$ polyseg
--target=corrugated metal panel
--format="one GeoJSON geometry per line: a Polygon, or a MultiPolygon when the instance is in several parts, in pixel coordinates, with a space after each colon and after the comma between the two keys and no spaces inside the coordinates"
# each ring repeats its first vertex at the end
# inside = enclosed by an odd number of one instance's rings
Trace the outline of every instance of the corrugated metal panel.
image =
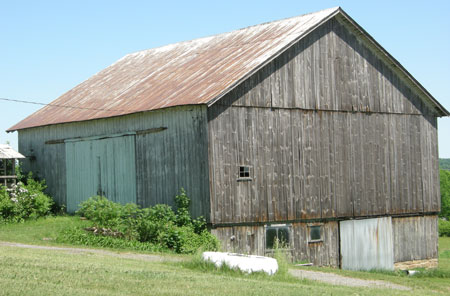
{"type": "Polygon", "coordinates": [[[68,212],[73,212],[77,210],[80,203],[92,196],[97,195],[103,195],[113,201],[123,203],[136,203],[135,136],[124,136],[102,139],[95,139],[79,141],[70,141],[66,142],[67,188],[67,208],[68,212]]]}
{"type": "Polygon", "coordinates": [[[247,75],[262,65],[289,45],[338,12],[340,8],[336,7],[305,15],[250,27],[236,31],[174,44],[130,54],[98,73],[52,102],[52,105],[71,106],[78,108],[63,108],[55,106],[46,106],[9,129],[9,131],[45,125],[109,117],[181,105],[206,104],[226,91],[247,75]]]}
{"type": "Polygon", "coordinates": [[[392,221],[391,217],[384,217],[382,218],[340,221],[340,241],[341,265],[343,269],[354,270],[372,270],[376,269],[383,270],[393,270],[394,266],[393,238],[392,225],[392,221]]]}
{"type": "Polygon", "coordinates": [[[6,144],[0,144],[0,159],[20,159],[25,158],[23,155],[18,152],[16,152],[13,148],[6,144]]]}

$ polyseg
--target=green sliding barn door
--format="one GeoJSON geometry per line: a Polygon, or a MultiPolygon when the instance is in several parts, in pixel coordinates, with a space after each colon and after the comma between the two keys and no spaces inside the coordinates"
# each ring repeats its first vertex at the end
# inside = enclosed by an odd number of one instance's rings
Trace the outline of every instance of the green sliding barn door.
{"type": "Polygon", "coordinates": [[[90,196],[101,195],[105,196],[110,200],[122,203],[136,203],[136,181],[135,158],[135,135],[125,135],[116,137],[104,138],[93,138],[82,140],[69,140],[65,142],[66,152],[67,204],[67,211],[72,213],[78,209],[81,202],[87,200],[90,196]]]}

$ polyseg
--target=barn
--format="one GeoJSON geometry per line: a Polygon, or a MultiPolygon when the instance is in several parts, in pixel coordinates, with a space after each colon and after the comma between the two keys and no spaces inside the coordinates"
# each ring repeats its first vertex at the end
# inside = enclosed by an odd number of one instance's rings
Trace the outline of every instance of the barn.
{"type": "Polygon", "coordinates": [[[18,132],[20,152],[28,157],[23,163],[24,170],[46,179],[49,193],[70,212],[75,211],[81,201],[98,194],[122,203],[133,202],[146,206],[161,203],[173,204],[173,198],[182,186],[192,200],[192,215],[204,215],[225,250],[264,255],[273,252],[275,238],[282,240],[294,259],[322,265],[354,269],[394,268],[407,264],[429,266],[437,264],[437,216],[440,206],[437,136],[437,117],[448,116],[449,112],[358,24],[338,7],[296,17],[254,26],[231,32],[129,54],[90,78],[9,129],[18,132]]]}

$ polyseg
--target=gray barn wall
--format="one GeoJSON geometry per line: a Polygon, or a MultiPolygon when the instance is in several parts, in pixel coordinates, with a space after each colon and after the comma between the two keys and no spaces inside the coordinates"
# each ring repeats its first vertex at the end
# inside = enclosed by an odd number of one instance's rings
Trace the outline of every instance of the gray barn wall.
{"type": "MultiPolygon", "coordinates": [[[[396,218],[392,218],[392,230],[394,257],[394,262],[401,262],[437,258],[438,254],[437,215],[431,215],[429,216],[419,216],[396,218]]],[[[309,238],[308,223],[294,223],[290,224],[292,237],[289,253],[295,261],[304,261],[313,263],[314,265],[339,267],[340,264],[339,259],[340,254],[339,243],[339,221],[330,221],[323,223],[323,242],[308,242],[309,238]]],[[[264,226],[253,225],[251,226],[237,226],[221,227],[211,230],[222,242],[222,246],[225,251],[249,254],[255,254],[265,256],[272,252],[265,249],[265,230],[264,226]]]]}
{"type": "Polygon", "coordinates": [[[392,222],[394,237],[394,262],[400,262],[416,260],[438,258],[438,218],[435,214],[430,216],[414,217],[393,218],[392,222]]]}
{"type": "Polygon", "coordinates": [[[168,129],[160,131],[136,135],[136,174],[137,202],[144,207],[158,203],[165,203],[173,205],[173,199],[181,187],[185,188],[192,201],[192,212],[195,216],[202,215],[209,217],[209,191],[208,176],[206,106],[184,106],[106,119],[64,124],[27,129],[19,131],[19,151],[25,155],[30,155],[32,149],[36,158],[33,162],[27,159],[23,162],[23,171],[33,171],[37,176],[46,180],[48,187],[48,193],[53,196],[59,204],[66,204],[66,172],[64,143],[54,144],[45,144],[46,141],[81,137],[102,136],[164,127],[168,129]]]}
{"type": "MultiPolygon", "coordinates": [[[[291,234],[292,239],[288,249],[288,253],[294,261],[307,261],[319,266],[328,266],[339,267],[339,237],[338,222],[332,221],[323,224],[323,242],[309,242],[309,236],[308,223],[294,223],[290,224],[291,234]]],[[[265,230],[264,226],[232,226],[230,227],[220,227],[212,230],[212,233],[216,235],[222,242],[222,247],[225,251],[232,252],[237,252],[247,254],[255,254],[263,256],[272,255],[274,250],[266,250],[265,245],[265,230]],[[235,239],[231,240],[232,236],[235,239]]]]}
{"type": "Polygon", "coordinates": [[[436,117],[405,84],[337,21],[333,19],[310,34],[208,109],[211,198],[211,222],[218,223],[285,221],[297,221],[301,219],[311,219],[436,212],[440,210],[436,117]],[[240,165],[249,165],[252,181],[237,181],[240,165]]]}

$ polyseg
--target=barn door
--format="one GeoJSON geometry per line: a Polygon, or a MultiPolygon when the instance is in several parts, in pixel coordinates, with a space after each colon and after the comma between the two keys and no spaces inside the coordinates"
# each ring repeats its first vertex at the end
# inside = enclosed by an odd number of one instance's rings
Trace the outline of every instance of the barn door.
{"type": "Polygon", "coordinates": [[[375,269],[384,270],[393,270],[394,265],[393,248],[393,243],[392,222],[391,217],[357,220],[340,221],[340,241],[341,263],[342,269],[355,270],[371,270],[375,269]]]}
{"type": "Polygon", "coordinates": [[[96,195],[102,195],[113,201],[125,204],[131,202],[136,204],[136,181],[135,158],[135,135],[117,136],[116,137],[70,141],[66,141],[66,167],[67,197],[67,212],[74,212],[79,208],[79,204],[90,197],[96,195]]]}

